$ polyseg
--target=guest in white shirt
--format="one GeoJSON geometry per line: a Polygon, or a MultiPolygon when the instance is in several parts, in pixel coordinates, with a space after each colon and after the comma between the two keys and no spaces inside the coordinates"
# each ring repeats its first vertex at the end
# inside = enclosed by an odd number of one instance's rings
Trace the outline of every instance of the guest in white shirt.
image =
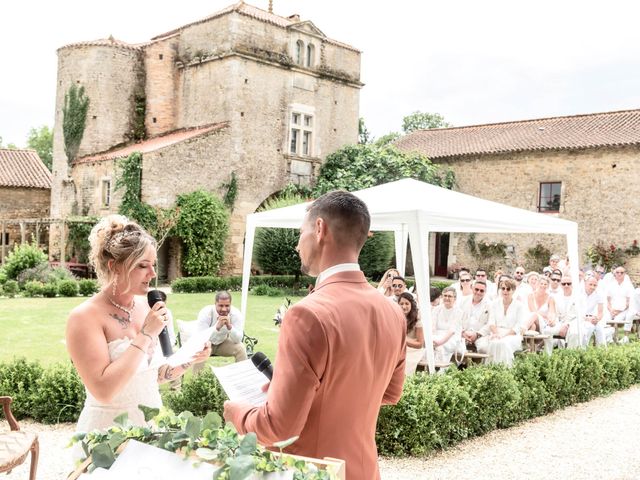
{"type": "MultiPolygon", "coordinates": [[[[584,288],[580,293],[579,297],[584,314],[582,326],[582,332],[583,338],[580,344],[583,346],[587,345],[592,335],[595,335],[596,345],[606,345],[607,338],[611,336],[613,329],[607,326],[603,318],[604,308],[604,299],[597,290],[598,280],[595,276],[586,276],[584,284],[584,288]]],[[[569,347],[572,348],[579,346],[579,339],[577,333],[577,329],[572,326],[567,333],[566,341],[569,347]]]]}
{"type": "Polygon", "coordinates": [[[497,296],[497,289],[495,283],[488,278],[486,270],[483,268],[477,268],[475,275],[475,279],[485,281],[487,289],[486,295],[489,300],[495,299],[497,296]]]}
{"type": "Polygon", "coordinates": [[[522,348],[522,327],[526,317],[526,307],[512,296],[516,286],[512,279],[503,279],[499,285],[501,296],[492,302],[489,312],[489,322],[480,332],[481,337],[475,341],[479,352],[489,354],[489,363],[499,363],[509,366],[513,365],[514,353],[522,348]]]}
{"type": "Polygon", "coordinates": [[[454,352],[458,349],[461,342],[462,316],[462,312],[459,308],[455,306],[456,292],[453,287],[446,287],[443,291],[442,295],[443,303],[432,310],[432,317],[433,345],[436,364],[446,364],[450,362],[454,352]]]}
{"type": "Polygon", "coordinates": [[[524,267],[520,266],[515,268],[513,280],[514,279],[516,283],[516,289],[514,293],[514,298],[520,301],[526,305],[528,300],[528,295],[533,291],[531,287],[524,281],[525,271],[524,267]]]}
{"type": "Polygon", "coordinates": [[[460,307],[463,313],[462,330],[462,337],[465,341],[467,349],[473,351],[477,350],[475,343],[478,338],[479,332],[489,322],[489,310],[490,304],[486,297],[486,283],[477,279],[472,285],[473,295],[464,299],[460,307]]]}
{"type": "Polygon", "coordinates": [[[634,294],[633,287],[630,281],[625,281],[625,271],[624,267],[620,266],[615,268],[614,272],[614,280],[609,283],[607,287],[607,309],[610,315],[611,320],[617,322],[625,322],[624,328],[625,334],[630,333],[634,314],[631,308],[631,299],[634,294]]]}
{"type": "Polygon", "coordinates": [[[459,279],[459,289],[456,290],[457,297],[456,298],[456,305],[460,306],[461,303],[464,299],[473,297],[473,292],[471,286],[472,278],[471,280],[471,275],[468,271],[460,272],[459,279]]]}
{"type": "Polygon", "coordinates": [[[560,284],[563,275],[561,270],[557,269],[552,271],[549,277],[550,282],[549,287],[548,293],[555,299],[555,297],[563,294],[560,284]]]}

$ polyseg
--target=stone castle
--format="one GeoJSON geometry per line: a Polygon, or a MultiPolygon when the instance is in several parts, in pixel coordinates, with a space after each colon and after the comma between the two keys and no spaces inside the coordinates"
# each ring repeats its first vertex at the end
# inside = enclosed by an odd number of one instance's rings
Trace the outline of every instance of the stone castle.
{"type": "MultiPolygon", "coordinates": [[[[114,189],[118,161],[136,150],[142,153],[142,200],[153,206],[166,207],[173,204],[177,195],[203,189],[222,197],[233,174],[237,179],[238,192],[231,220],[225,270],[232,273],[240,270],[246,215],[254,212],[265,200],[291,182],[304,185],[311,182],[325,156],[345,145],[356,143],[358,134],[360,74],[360,51],[348,45],[328,38],[310,21],[301,21],[298,15],[283,17],[240,2],[203,19],[161,34],[142,44],[129,44],[112,38],[69,44],[58,49],[58,66],[51,201],[51,216],[55,218],[116,213],[121,199],[114,189]],[[65,154],[62,124],[64,100],[71,85],[83,86],[89,102],[85,128],[77,157],[70,163],[65,154]],[[144,138],[136,134],[142,129],[144,138]]],[[[160,254],[161,274],[171,279],[180,274],[180,246],[172,239],[160,254]]],[[[61,232],[52,232],[51,242],[59,241],[61,232]]]]}

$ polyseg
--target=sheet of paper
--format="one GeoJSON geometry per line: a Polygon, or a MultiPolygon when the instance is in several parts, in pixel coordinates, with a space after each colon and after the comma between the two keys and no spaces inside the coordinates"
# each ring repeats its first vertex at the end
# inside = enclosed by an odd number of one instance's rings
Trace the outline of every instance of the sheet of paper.
{"type": "Polygon", "coordinates": [[[215,326],[204,330],[193,332],[189,338],[180,349],[167,359],[167,363],[172,367],[174,367],[191,361],[195,355],[203,349],[205,344],[210,338],[213,333],[215,326]]]}
{"type": "Polygon", "coordinates": [[[234,363],[221,367],[212,367],[213,371],[230,400],[245,402],[255,406],[263,405],[266,401],[267,395],[262,390],[262,386],[268,383],[268,379],[254,366],[250,359],[243,361],[234,363]]]}
{"type": "Polygon", "coordinates": [[[201,463],[196,466],[193,459],[186,459],[177,454],[136,441],[130,440],[124,450],[118,457],[109,470],[109,478],[118,479],[157,480],[173,480],[177,479],[186,480],[209,480],[213,477],[213,473],[219,468],[207,463],[201,463]]]}

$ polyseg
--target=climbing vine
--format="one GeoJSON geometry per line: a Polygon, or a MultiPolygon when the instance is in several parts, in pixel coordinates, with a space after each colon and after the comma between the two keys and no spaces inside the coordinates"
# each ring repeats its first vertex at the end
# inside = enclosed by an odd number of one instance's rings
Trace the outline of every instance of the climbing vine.
{"type": "Polygon", "coordinates": [[[466,242],[470,252],[476,260],[485,260],[489,257],[505,257],[507,245],[504,242],[488,243],[486,241],[476,242],[476,233],[470,233],[466,242]]]}
{"type": "Polygon", "coordinates": [[[87,263],[90,249],[89,239],[89,234],[94,225],[99,221],[98,217],[92,216],[85,217],[73,218],[68,219],[68,248],[72,257],[76,257],[78,262],[83,263],[87,263]]]}
{"type": "Polygon", "coordinates": [[[227,189],[223,199],[224,205],[232,211],[237,197],[238,189],[238,185],[237,178],[235,172],[232,172],[231,177],[229,183],[224,183],[222,186],[227,189]]]}
{"type": "Polygon", "coordinates": [[[65,96],[63,108],[63,132],[65,153],[70,164],[76,159],[85,128],[87,113],[90,101],[86,95],[84,87],[72,84],[65,96]]]}

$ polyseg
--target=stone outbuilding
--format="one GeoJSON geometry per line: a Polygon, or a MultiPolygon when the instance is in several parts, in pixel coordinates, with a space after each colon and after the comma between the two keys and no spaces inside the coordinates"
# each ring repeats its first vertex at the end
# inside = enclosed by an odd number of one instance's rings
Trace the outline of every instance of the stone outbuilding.
{"type": "MultiPolygon", "coordinates": [[[[435,163],[450,167],[456,175],[457,191],[524,209],[575,221],[579,223],[579,249],[582,257],[588,247],[600,242],[626,248],[635,240],[640,240],[640,224],[637,220],[640,204],[637,184],[640,179],[640,109],[460,127],[414,131],[397,141],[398,148],[405,151],[417,151],[426,155],[435,163]]],[[[540,243],[560,254],[567,252],[564,240],[551,235],[547,237],[516,235],[478,235],[476,241],[503,242],[507,245],[507,268],[523,260],[526,250],[540,243]]],[[[470,254],[466,235],[438,235],[440,273],[446,274],[447,263],[456,263],[476,267],[478,262],[470,254]]]]}
{"type": "Polygon", "coordinates": [[[43,246],[48,243],[47,218],[50,212],[51,178],[51,173],[34,150],[12,149],[0,149],[0,258],[4,264],[4,259],[14,244],[34,240],[43,246]]]}
{"type": "MultiPolygon", "coordinates": [[[[240,271],[246,214],[253,212],[269,197],[291,183],[310,184],[325,156],[346,145],[358,142],[360,74],[360,51],[328,37],[310,21],[303,21],[296,15],[285,17],[239,2],[210,16],[155,37],[146,43],[133,45],[112,38],[76,43],[59,48],[51,212],[55,218],[116,213],[120,203],[119,192],[114,192],[118,160],[137,150],[142,153],[142,201],[162,208],[173,204],[177,196],[202,188],[222,198],[233,175],[237,180],[237,195],[232,214],[225,272],[240,271]],[[72,85],[83,88],[89,102],[85,128],[76,158],[68,159],[65,153],[63,126],[65,98],[72,85]]],[[[179,274],[179,265],[165,267],[169,279],[179,274]]],[[[174,262],[180,256],[169,255],[174,262]]]]}

